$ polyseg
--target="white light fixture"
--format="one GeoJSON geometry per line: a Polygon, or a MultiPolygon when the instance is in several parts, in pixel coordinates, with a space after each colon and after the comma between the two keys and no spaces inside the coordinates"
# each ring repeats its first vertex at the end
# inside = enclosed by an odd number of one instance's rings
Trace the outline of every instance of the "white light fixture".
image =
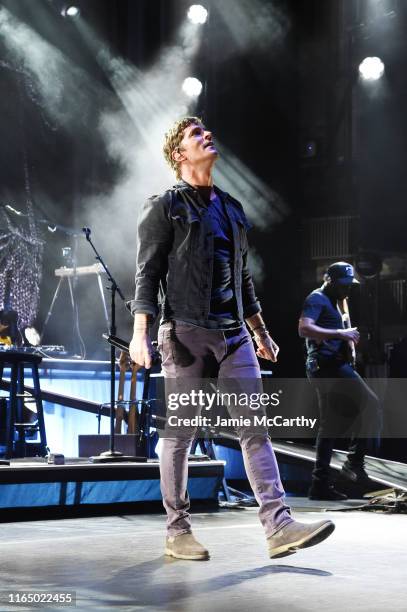
{"type": "Polygon", "coordinates": [[[188,18],[192,23],[197,25],[201,25],[205,23],[207,19],[208,13],[207,9],[201,5],[191,5],[189,9],[187,14],[188,18]]]}
{"type": "Polygon", "coordinates": [[[183,92],[189,97],[193,98],[199,96],[202,90],[203,85],[201,81],[194,77],[188,77],[183,81],[182,88],[183,92]]]}
{"type": "Polygon", "coordinates": [[[67,5],[61,10],[61,14],[65,17],[74,18],[79,16],[80,14],[80,8],[74,5],[67,5]]]}
{"type": "Polygon", "coordinates": [[[383,61],[378,57],[366,57],[359,66],[359,72],[363,79],[369,81],[374,81],[380,79],[384,73],[385,67],[383,61]]]}
{"type": "Polygon", "coordinates": [[[31,346],[39,346],[41,341],[41,338],[39,332],[33,327],[26,327],[24,330],[24,334],[26,339],[31,346]]]}

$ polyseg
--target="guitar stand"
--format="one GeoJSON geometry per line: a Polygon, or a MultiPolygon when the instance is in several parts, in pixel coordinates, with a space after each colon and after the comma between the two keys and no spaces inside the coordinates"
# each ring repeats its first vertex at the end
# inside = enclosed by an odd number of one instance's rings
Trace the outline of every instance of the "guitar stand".
{"type": "Polygon", "coordinates": [[[136,399],[137,373],[139,368],[133,364],[129,363],[127,354],[123,351],[121,351],[119,361],[120,374],[119,379],[119,384],[117,400],[115,412],[115,434],[121,434],[122,426],[122,422],[125,421],[127,425],[127,434],[135,434],[138,427],[138,409],[137,411],[138,402],[136,399]],[[126,372],[130,369],[131,373],[130,386],[129,401],[124,401],[124,389],[126,372]],[[128,414],[125,408],[125,404],[129,406],[128,414]]]}
{"type": "MultiPolygon", "coordinates": [[[[135,450],[139,459],[145,461],[153,456],[156,439],[156,434],[151,433],[152,421],[151,404],[155,399],[149,399],[150,379],[150,370],[144,369],[143,376],[143,390],[142,399],[136,399],[137,373],[140,368],[129,362],[128,351],[123,345],[119,360],[120,373],[118,395],[118,399],[115,405],[115,434],[121,434],[123,420],[127,423],[127,434],[137,434],[135,450]],[[124,400],[125,373],[130,369],[131,373],[129,400],[124,400]],[[125,408],[125,405],[129,406],[128,413],[125,408]]],[[[152,342],[154,347],[157,342],[152,342]]]]}
{"type": "MultiPolygon", "coordinates": [[[[150,381],[150,377],[151,369],[145,369],[144,373],[143,390],[142,399],[138,401],[141,407],[139,415],[139,443],[142,450],[146,457],[151,459],[154,453],[153,443],[155,442],[155,446],[157,442],[157,434],[151,434],[151,403],[155,401],[154,399],[149,399],[150,381]]],[[[153,343],[154,346],[157,343],[153,343]]]]}

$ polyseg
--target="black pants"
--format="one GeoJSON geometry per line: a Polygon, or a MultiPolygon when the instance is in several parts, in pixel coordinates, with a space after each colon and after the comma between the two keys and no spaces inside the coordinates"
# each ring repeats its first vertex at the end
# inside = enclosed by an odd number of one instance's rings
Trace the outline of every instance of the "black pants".
{"type": "Polygon", "coordinates": [[[320,417],[320,422],[316,444],[316,462],[312,476],[314,482],[323,483],[329,483],[330,465],[335,438],[350,438],[348,461],[354,467],[362,466],[366,452],[376,453],[379,447],[380,435],[382,424],[382,411],[380,402],[377,396],[349,363],[320,363],[320,368],[316,370],[307,364],[307,376],[317,392],[320,417]]]}

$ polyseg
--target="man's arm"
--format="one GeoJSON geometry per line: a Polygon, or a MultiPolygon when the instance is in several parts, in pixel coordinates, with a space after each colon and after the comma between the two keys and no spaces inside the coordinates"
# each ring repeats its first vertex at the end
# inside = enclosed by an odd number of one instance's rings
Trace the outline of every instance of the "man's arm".
{"type": "Polygon", "coordinates": [[[243,315],[246,320],[256,314],[260,314],[261,308],[256,296],[252,277],[247,262],[248,253],[247,244],[243,246],[244,249],[242,255],[242,295],[243,315]]]}
{"type": "Polygon", "coordinates": [[[151,368],[152,362],[152,345],[149,333],[149,329],[151,320],[151,316],[144,313],[135,313],[134,318],[133,335],[129,347],[130,356],[133,362],[141,367],[151,368]]]}
{"type": "Polygon", "coordinates": [[[346,341],[353,341],[356,345],[359,341],[360,336],[357,328],[341,329],[326,329],[318,326],[312,318],[306,317],[299,318],[298,331],[300,337],[312,339],[318,342],[330,339],[340,339],[346,341]]]}
{"type": "Polygon", "coordinates": [[[279,351],[279,347],[271,337],[262,317],[260,304],[256,297],[252,277],[247,262],[248,250],[246,242],[242,255],[243,260],[242,267],[242,292],[243,314],[246,322],[253,334],[257,347],[256,353],[258,357],[276,362],[279,351]]]}
{"type": "Polygon", "coordinates": [[[279,351],[279,347],[278,346],[271,337],[260,312],[245,319],[254,336],[255,341],[258,347],[256,353],[258,357],[276,362],[279,351]]]}
{"type": "Polygon", "coordinates": [[[154,320],[158,313],[158,293],[160,280],[165,277],[168,267],[168,255],[171,249],[173,241],[173,230],[171,222],[168,216],[168,207],[166,195],[148,199],[140,211],[137,228],[137,242],[135,288],[135,297],[130,303],[130,309],[133,315],[137,313],[149,314],[154,320]]]}
{"type": "Polygon", "coordinates": [[[148,199],[140,213],[137,232],[138,236],[135,297],[130,306],[134,319],[133,337],[130,343],[130,355],[132,360],[141,367],[151,368],[152,347],[149,332],[149,327],[158,314],[158,293],[160,280],[165,276],[168,266],[168,255],[171,249],[173,238],[172,226],[168,216],[168,211],[163,197],[148,199]]]}

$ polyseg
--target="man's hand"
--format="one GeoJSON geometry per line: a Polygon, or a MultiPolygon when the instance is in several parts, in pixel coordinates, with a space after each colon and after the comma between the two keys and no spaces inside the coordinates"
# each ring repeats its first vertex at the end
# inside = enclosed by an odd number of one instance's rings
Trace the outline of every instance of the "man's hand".
{"type": "Polygon", "coordinates": [[[130,356],[133,362],[139,367],[145,367],[146,369],[150,369],[152,364],[152,359],[153,349],[151,339],[147,331],[134,331],[134,333],[131,341],[129,347],[130,356]]]}
{"type": "Polygon", "coordinates": [[[279,351],[279,347],[273,340],[268,333],[260,336],[255,335],[254,338],[258,348],[257,349],[256,353],[258,357],[276,362],[279,351]]]}
{"type": "Polygon", "coordinates": [[[120,354],[118,361],[118,364],[121,372],[131,371],[133,372],[138,370],[139,366],[135,363],[134,363],[129,354],[127,351],[121,351],[120,354]]]}
{"type": "Polygon", "coordinates": [[[356,327],[353,328],[346,329],[340,330],[338,330],[340,339],[353,342],[357,345],[360,339],[360,335],[356,327]]]}

